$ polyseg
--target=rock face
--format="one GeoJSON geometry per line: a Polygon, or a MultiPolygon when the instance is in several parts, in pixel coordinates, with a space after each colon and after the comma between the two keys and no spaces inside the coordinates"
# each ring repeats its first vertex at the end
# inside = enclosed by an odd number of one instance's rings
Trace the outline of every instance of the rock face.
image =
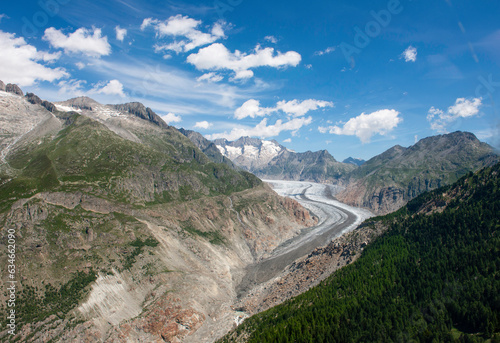
{"type": "Polygon", "coordinates": [[[325,150],[314,152],[297,153],[290,150],[275,141],[266,141],[255,138],[243,137],[231,143],[224,139],[215,140],[214,142],[222,154],[233,161],[236,165],[247,170],[264,179],[297,180],[305,180],[319,182],[335,182],[342,176],[356,168],[352,165],[338,162],[325,150]]]}
{"type": "Polygon", "coordinates": [[[32,104],[42,104],[42,100],[36,95],[32,93],[27,93],[25,97],[26,97],[26,100],[32,104]]]}
{"type": "Polygon", "coordinates": [[[116,105],[110,105],[120,111],[125,111],[132,114],[156,124],[157,125],[165,128],[169,126],[152,110],[148,107],[146,108],[143,104],[136,102],[131,103],[116,105]]]}
{"type": "Polygon", "coordinates": [[[6,92],[12,93],[15,94],[22,96],[24,95],[23,91],[20,88],[20,87],[15,84],[10,84],[10,83],[6,85],[6,92]]]}
{"type": "Polygon", "coordinates": [[[480,142],[472,133],[464,132],[455,132],[450,134],[429,137],[421,140],[409,148],[405,148],[398,145],[371,159],[355,170],[343,180],[348,187],[336,196],[342,201],[357,206],[366,207],[379,214],[385,214],[396,210],[421,193],[452,183],[468,172],[492,165],[498,161],[499,157],[488,144],[480,142]]]}
{"type": "Polygon", "coordinates": [[[3,81],[0,80],[0,91],[6,91],[6,86],[3,81]]]}

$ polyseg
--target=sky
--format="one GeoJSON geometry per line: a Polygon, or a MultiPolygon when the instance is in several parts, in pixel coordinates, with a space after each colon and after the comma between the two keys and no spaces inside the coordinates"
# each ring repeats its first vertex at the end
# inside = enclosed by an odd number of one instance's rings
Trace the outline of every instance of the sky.
{"type": "Polygon", "coordinates": [[[26,92],[32,92],[49,101],[61,101],[78,96],[88,96],[105,105],[138,101],[151,108],[172,126],[198,131],[208,139],[225,138],[231,141],[243,136],[272,139],[297,152],[327,150],[338,160],[352,157],[368,159],[395,145],[409,146],[426,137],[460,130],[473,132],[480,139],[498,148],[500,133],[500,2],[489,0],[474,1],[456,0],[391,0],[273,1],[251,0],[164,1],[112,0],[104,1],[74,0],[6,1],[0,5],[0,81],[17,84],[26,92]]]}

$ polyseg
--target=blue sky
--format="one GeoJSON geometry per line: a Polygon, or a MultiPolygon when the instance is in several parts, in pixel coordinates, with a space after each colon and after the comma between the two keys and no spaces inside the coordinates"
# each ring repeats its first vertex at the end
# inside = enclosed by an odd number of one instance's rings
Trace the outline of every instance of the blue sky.
{"type": "Polygon", "coordinates": [[[83,0],[41,0],[3,3],[0,8],[0,80],[21,84],[24,91],[30,91],[49,101],[59,101],[82,95],[89,96],[102,103],[119,103],[139,101],[152,108],[171,125],[198,131],[210,139],[223,137],[233,140],[244,134],[274,140],[296,151],[327,149],[338,161],[351,156],[367,159],[397,144],[408,146],[427,136],[459,130],[473,132],[482,140],[498,147],[500,88],[500,3],[496,1],[439,0],[435,1],[400,0],[378,1],[283,1],[265,2],[260,0],[158,1],[112,0],[103,2],[83,0]]]}

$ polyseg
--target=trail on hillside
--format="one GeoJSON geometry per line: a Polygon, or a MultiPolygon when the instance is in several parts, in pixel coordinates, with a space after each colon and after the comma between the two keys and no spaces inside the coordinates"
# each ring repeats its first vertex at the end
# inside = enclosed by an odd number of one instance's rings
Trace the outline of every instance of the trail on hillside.
{"type": "Polygon", "coordinates": [[[236,290],[239,298],[246,294],[254,287],[275,277],[287,266],[299,258],[308,254],[318,247],[326,245],[333,239],[353,229],[372,214],[368,211],[346,205],[337,201],[333,196],[336,190],[333,186],[309,182],[285,181],[267,181],[277,193],[294,199],[318,217],[318,225],[312,228],[304,229],[301,234],[283,243],[274,250],[269,257],[247,267],[245,275],[236,290]]]}

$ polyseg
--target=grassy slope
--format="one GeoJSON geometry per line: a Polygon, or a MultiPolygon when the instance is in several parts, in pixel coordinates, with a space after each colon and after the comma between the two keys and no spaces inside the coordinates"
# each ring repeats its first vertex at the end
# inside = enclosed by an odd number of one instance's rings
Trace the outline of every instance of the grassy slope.
{"type": "Polygon", "coordinates": [[[5,211],[17,199],[29,196],[41,191],[82,191],[112,200],[130,203],[154,202],[159,203],[175,200],[187,200],[207,195],[228,194],[246,189],[260,183],[258,179],[247,173],[234,171],[230,167],[210,162],[201,151],[193,146],[185,146],[182,141],[175,142],[176,134],[166,131],[160,135],[149,139],[149,144],[145,145],[125,140],[94,120],[74,114],[74,121],[53,139],[46,138],[43,144],[28,146],[9,157],[9,164],[20,172],[17,178],[10,179],[3,175],[0,190],[0,211],[5,211]],[[128,186],[134,184],[143,185],[157,183],[168,184],[167,186],[153,187],[149,185],[148,194],[141,194],[141,189],[132,194],[128,186]]]}

